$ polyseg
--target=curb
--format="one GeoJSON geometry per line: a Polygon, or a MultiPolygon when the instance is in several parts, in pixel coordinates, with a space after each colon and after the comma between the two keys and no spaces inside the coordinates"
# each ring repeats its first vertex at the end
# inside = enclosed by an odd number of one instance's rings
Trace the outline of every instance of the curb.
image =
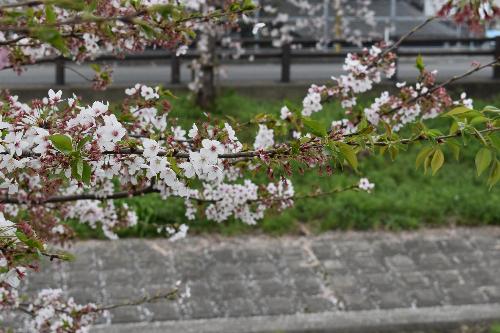
{"type": "Polygon", "coordinates": [[[276,316],[263,316],[232,318],[222,318],[190,320],[126,324],[106,325],[98,325],[91,328],[91,333],[161,333],[175,332],[192,333],[267,333],[275,332],[285,333],[363,333],[382,332],[386,333],[425,332],[467,332],[462,330],[464,325],[481,326],[487,331],[490,324],[496,321],[500,321],[500,304],[482,304],[480,305],[447,306],[410,309],[376,310],[349,312],[335,312],[312,314],[303,314],[276,316]]]}

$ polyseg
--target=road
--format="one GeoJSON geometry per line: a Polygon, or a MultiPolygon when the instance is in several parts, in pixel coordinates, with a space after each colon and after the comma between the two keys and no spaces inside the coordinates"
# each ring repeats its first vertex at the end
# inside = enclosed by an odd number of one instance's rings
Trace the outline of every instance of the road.
{"type": "MultiPolygon", "coordinates": [[[[227,85],[249,85],[260,82],[270,83],[279,81],[281,70],[280,64],[262,64],[243,62],[239,64],[223,65],[225,76],[220,78],[220,83],[227,85]]],[[[114,66],[114,84],[121,86],[134,84],[138,82],[148,84],[168,84],[170,79],[170,67],[168,63],[138,63],[114,66]]],[[[10,70],[0,71],[0,88],[14,88],[36,86],[45,86],[50,87],[54,85],[55,71],[53,65],[39,65],[30,67],[20,76],[10,70]]],[[[332,75],[337,76],[342,74],[342,67],[340,62],[330,63],[293,63],[291,73],[292,81],[305,81],[321,83],[329,80],[332,75]]],[[[491,61],[491,57],[484,56],[475,58],[454,56],[456,57],[429,57],[424,59],[428,69],[439,69],[438,81],[442,81],[457,74],[460,74],[470,69],[474,60],[484,64],[491,61]]],[[[418,73],[414,65],[414,59],[401,59],[398,71],[399,81],[414,81],[418,73]]],[[[70,70],[66,70],[66,82],[71,85],[83,85],[88,84],[85,79],[70,70]]],[[[488,68],[469,77],[463,81],[483,81],[492,79],[492,69],[488,68]]],[[[93,77],[92,71],[87,64],[81,65],[71,64],[67,65],[88,77],[93,77]]],[[[186,63],[181,70],[181,83],[188,83],[191,75],[186,63]]]]}

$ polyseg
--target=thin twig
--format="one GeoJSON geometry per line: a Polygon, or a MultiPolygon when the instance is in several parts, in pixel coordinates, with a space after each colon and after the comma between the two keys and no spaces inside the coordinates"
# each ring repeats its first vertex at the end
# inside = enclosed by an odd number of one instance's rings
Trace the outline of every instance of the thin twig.
{"type": "Polygon", "coordinates": [[[142,298],[136,300],[130,301],[109,305],[102,306],[96,308],[95,312],[107,311],[122,307],[133,306],[154,302],[163,299],[169,299],[173,297],[176,297],[179,291],[177,288],[176,288],[166,293],[160,293],[153,296],[146,296],[142,298]]]}

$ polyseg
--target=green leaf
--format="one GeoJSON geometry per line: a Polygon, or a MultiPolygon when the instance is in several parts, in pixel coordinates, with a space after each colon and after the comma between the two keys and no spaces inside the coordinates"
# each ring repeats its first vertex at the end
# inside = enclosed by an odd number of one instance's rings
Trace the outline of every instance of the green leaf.
{"type": "Polygon", "coordinates": [[[151,11],[156,12],[161,15],[164,19],[166,19],[170,18],[173,12],[174,8],[171,4],[167,4],[169,5],[159,5],[151,6],[150,9],[151,11]]]}
{"type": "Polygon", "coordinates": [[[490,187],[490,189],[494,186],[495,186],[498,181],[500,181],[500,161],[497,160],[495,163],[494,167],[493,167],[488,180],[488,183],[490,187]]]}
{"type": "Polygon", "coordinates": [[[492,132],[494,133],[490,133],[488,136],[489,141],[491,142],[495,149],[500,150],[500,133],[496,132],[492,132]]]}
{"type": "Polygon", "coordinates": [[[134,24],[138,25],[149,38],[156,36],[156,32],[154,28],[149,24],[145,21],[137,19],[135,21],[134,19],[134,24]]]}
{"type": "Polygon", "coordinates": [[[256,6],[253,1],[254,0],[243,0],[241,7],[244,10],[252,10],[256,8],[256,6]]]}
{"type": "Polygon", "coordinates": [[[424,162],[429,155],[434,151],[434,147],[430,146],[426,147],[424,147],[419,153],[417,156],[416,161],[416,169],[418,169],[424,162]]]}
{"type": "Polygon", "coordinates": [[[85,2],[82,0],[52,0],[48,2],[55,5],[58,7],[65,9],[73,10],[77,11],[81,11],[85,9],[85,2]]]}
{"type": "Polygon", "coordinates": [[[58,50],[64,55],[68,54],[68,49],[65,43],[64,39],[61,34],[57,29],[48,27],[36,28],[38,29],[33,30],[33,36],[43,42],[47,43],[51,45],[58,50]]]}
{"type": "Polygon", "coordinates": [[[357,171],[358,166],[358,162],[356,153],[354,148],[351,146],[347,144],[340,142],[338,143],[340,151],[344,157],[351,166],[353,168],[357,171]]]}
{"type": "Polygon", "coordinates": [[[178,175],[182,174],[182,172],[180,168],[178,166],[177,162],[175,158],[171,156],[170,155],[167,159],[169,163],[170,168],[178,175]]]}
{"type": "Polygon", "coordinates": [[[452,153],[454,157],[457,161],[459,160],[460,152],[460,144],[455,140],[451,139],[446,141],[446,145],[448,146],[452,153]]]}
{"type": "Polygon", "coordinates": [[[471,119],[470,123],[472,126],[476,126],[483,123],[488,122],[490,119],[481,115],[482,116],[477,116],[471,119]]]}
{"type": "Polygon", "coordinates": [[[419,54],[416,59],[416,68],[420,71],[418,72],[423,72],[425,70],[425,66],[422,55],[420,54],[419,54]]]}
{"type": "Polygon", "coordinates": [[[91,64],[90,66],[92,69],[93,70],[98,73],[101,72],[101,68],[100,65],[93,63],[95,64],[91,64]]]}
{"type": "Polygon", "coordinates": [[[29,247],[31,248],[35,248],[41,250],[43,250],[43,244],[38,240],[30,238],[22,232],[20,231],[16,231],[16,233],[15,233],[18,239],[29,247]]]}
{"type": "Polygon", "coordinates": [[[440,148],[435,150],[431,163],[432,175],[435,175],[439,169],[443,166],[444,162],[444,155],[440,148]]]}
{"type": "Polygon", "coordinates": [[[69,136],[65,134],[56,134],[49,136],[49,139],[55,148],[56,149],[62,153],[67,155],[68,154],[72,152],[72,138],[69,136]]]}
{"type": "Polygon", "coordinates": [[[326,129],[323,125],[323,124],[317,121],[310,118],[304,117],[302,119],[304,125],[308,131],[309,131],[316,136],[321,137],[326,137],[327,133],[326,129]]]}
{"type": "Polygon", "coordinates": [[[46,19],[47,23],[52,24],[54,24],[55,23],[57,18],[56,14],[52,5],[49,4],[45,6],[45,11],[46,19]]]}
{"type": "Polygon", "coordinates": [[[89,134],[88,136],[86,136],[81,140],[78,142],[77,147],[77,151],[81,151],[81,150],[84,146],[84,145],[92,140],[92,138],[89,134]]]}
{"type": "Polygon", "coordinates": [[[487,112],[500,113],[500,108],[498,108],[494,106],[489,105],[489,106],[484,107],[483,110],[485,112],[487,112]]]}
{"type": "Polygon", "coordinates": [[[81,179],[81,174],[79,174],[78,169],[78,160],[74,159],[75,160],[72,160],[70,164],[71,168],[71,175],[74,179],[79,180],[81,179]]]}
{"type": "Polygon", "coordinates": [[[492,155],[490,150],[486,148],[481,148],[478,152],[475,157],[475,162],[477,171],[477,175],[479,176],[487,169],[490,164],[492,160],[492,155]]]}
{"type": "Polygon", "coordinates": [[[460,106],[458,107],[457,107],[448,112],[444,113],[443,116],[455,116],[457,115],[466,113],[473,110],[468,108],[464,106],[460,106]]]}
{"type": "Polygon", "coordinates": [[[91,167],[89,163],[85,161],[83,163],[82,176],[82,180],[85,184],[89,185],[91,180],[91,167]]]}

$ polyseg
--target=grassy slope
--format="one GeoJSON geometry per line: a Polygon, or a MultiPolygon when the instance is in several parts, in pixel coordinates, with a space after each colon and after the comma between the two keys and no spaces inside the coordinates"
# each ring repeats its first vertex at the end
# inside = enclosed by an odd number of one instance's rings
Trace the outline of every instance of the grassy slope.
{"type": "MultiPolygon", "coordinates": [[[[421,226],[499,224],[500,220],[500,191],[497,187],[489,191],[483,180],[475,177],[473,157],[476,149],[472,147],[463,152],[460,162],[451,161],[451,156],[447,155],[447,162],[442,170],[434,177],[423,175],[422,170],[415,171],[416,146],[407,152],[402,152],[394,163],[384,156],[364,156],[360,162],[360,172],[376,184],[375,191],[371,194],[356,192],[343,193],[335,196],[297,202],[295,207],[282,213],[269,214],[257,227],[266,232],[276,234],[297,231],[300,223],[306,223],[309,229],[316,231],[335,229],[388,229],[392,230],[416,228],[421,226]]],[[[162,201],[158,196],[149,196],[128,201],[138,209],[141,222],[138,227],[123,232],[122,236],[146,236],[155,234],[154,228],[147,224],[185,223],[183,204],[178,200],[162,201]]],[[[263,112],[278,113],[281,106],[280,102],[251,100],[234,94],[228,94],[219,99],[217,114],[233,116],[242,122],[257,113],[263,112]]],[[[297,193],[309,193],[313,187],[320,187],[325,190],[355,182],[360,178],[351,172],[329,176],[320,176],[313,171],[292,179],[297,193]]],[[[191,230],[201,232],[218,232],[229,234],[252,231],[256,227],[248,227],[237,221],[229,221],[221,225],[201,219],[191,224],[191,230]]],[[[193,107],[185,97],[174,102],[174,116],[180,116],[188,123],[198,119],[200,111],[193,107]]],[[[331,105],[314,117],[327,123],[335,116],[336,105],[331,105]]],[[[500,97],[489,101],[476,101],[476,108],[485,104],[500,105],[500,97]]],[[[89,230],[79,227],[81,237],[97,235],[89,230]]]]}

